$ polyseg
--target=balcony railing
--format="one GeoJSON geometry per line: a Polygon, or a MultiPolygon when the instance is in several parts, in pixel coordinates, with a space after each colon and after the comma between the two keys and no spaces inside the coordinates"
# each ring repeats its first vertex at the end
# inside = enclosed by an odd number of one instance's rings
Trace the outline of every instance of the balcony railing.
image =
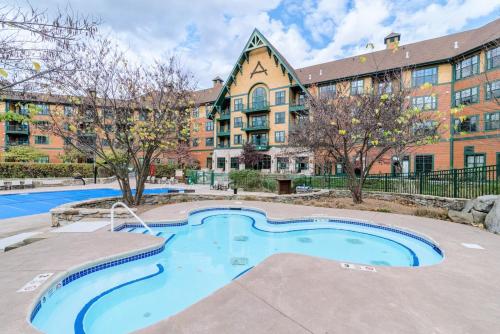
{"type": "Polygon", "coordinates": [[[6,123],[6,133],[17,134],[24,134],[28,135],[29,133],[29,125],[27,124],[18,124],[6,123]]]}
{"type": "Polygon", "coordinates": [[[291,102],[289,105],[289,111],[292,112],[297,112],[304,111],[307,109],[305,103],[302,101],[298,101],[300,102],[291,102]]]}
{"type": "MultiPolygon", "coordinates": [[[[249,143],[254,146],[254,148],[258,151],[265,151],[269,150],[270,147],[269,142],[267,139],[261,139],[263,140],[258,140],[254,141],[250,140],[249,143]]],[[[245,143],[245,141],[243,141],[243,146],[245,143]]]]}
{"type": "Polygon", "coordinates": [[[10,140],[8,137],[6,141],[6,146],[10,147],[15,146],[28,146],[29,144],[29,138],[22,139],[10,140]]]}
{"type": "Polygon", "coordinates": [[[255,102],[248,106],[249,107],[245,110],[243,112],[247,114],[254,113],[262,112],[266,112],[270,111],[270,106],[268,102],[266,101],[262,101],[258,102],[255,102]]]}
{"type": "Polygon", "coordinates": [[[230,118],[230,110],[228,109],[223,110],[219,111],[219,118],[216,120],[222,121],[231,119],[230,118]]]}
{"type": "Polygon", "coordinates": [[[217,127],[217,136],[230,136],[230,128],[228,127],[217,127]]]}
{"type": "Polygon", "coordinates": [[[228,143],[219,143],[218,145],[217,143],[217,148],[223,149],[226,148],[230,148],[230,144],[228,143]]]}
{"type": "Polygon", "coordinates": [[[269,123],[266,119],[266,121],[255,122],[243,123],[242,126],[242,130],[245,131],[250,131],[269,130],[270,128],[269,123]]]}

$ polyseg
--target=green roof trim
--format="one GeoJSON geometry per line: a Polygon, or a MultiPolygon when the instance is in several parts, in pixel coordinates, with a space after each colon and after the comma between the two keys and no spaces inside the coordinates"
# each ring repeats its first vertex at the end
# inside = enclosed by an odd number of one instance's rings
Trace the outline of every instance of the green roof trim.
{"type": "Polygon", "coordinates": [[[284,75],[288,71],[288,76],[291,84],[295,80],[297,86],[299,86],[306,94],[310,94],[305,87],[299,80],[294,70],[284,58],[268,40],[261,34],[259,30],[255,28],[245,46],[220,92],[215,101],[210,117],[213,118],[212,112],[215,112],[216,108],[220,106],[224,100],[226,95],[230,90],[229,88],[232,83],[236,82],[236,76],[238,72],[242,73],[242,65],[245,60],[249,63],[249,52],[260,47],[266,47],[270,57],[272,55],[277,66],[279,65],[284,75]]]}

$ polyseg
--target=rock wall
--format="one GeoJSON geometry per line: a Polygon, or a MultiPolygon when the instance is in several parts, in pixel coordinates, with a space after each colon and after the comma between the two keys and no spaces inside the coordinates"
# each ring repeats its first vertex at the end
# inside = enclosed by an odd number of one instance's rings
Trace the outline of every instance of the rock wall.
{"type": "MultiPolygon", "coordinates": [[[[322,190],[308,193],[285,195],[270,194],[262,195],[234,195],[230,193],[212,194],[178,193],[172,193],[148,195],[143,195],[143,204],[148,205],[164,205],[183,202],[214,200],[243,200],[285,203],[292,204],[296,199],[309,200],[319,199],[325,197],[337,198],[350,196],[350,192],[342,190],[322,190]]],[[[110,218],[110,208],[115,202],[121,199],[117,197],[104,198],[70,203],[60,206],[51,210],[52,220],[52,226],[56,227],[78,221],[88,219],[110,218]]],[[[365,198],[371,198],[389,201],[405,202],[411,204],[423,206],[432,206],[442,208],[452,208],[460,210],[464,207],[467,200],[420,195],[394,194],[371,192],[364,192],[365,198]]],[[[130,218],[129,213],[124,209],[118,208],[115,212],[118,219],[130,218]]]]}
{"type": "Polygon", "coordinates": [[[472,225],[475,226],[484,227],[488,230],[495,233],[500,233],[500,195],[485,195],[467,201],[461,211],[452,209],[448,211],[448,217],[455,222],[472,225]]]}

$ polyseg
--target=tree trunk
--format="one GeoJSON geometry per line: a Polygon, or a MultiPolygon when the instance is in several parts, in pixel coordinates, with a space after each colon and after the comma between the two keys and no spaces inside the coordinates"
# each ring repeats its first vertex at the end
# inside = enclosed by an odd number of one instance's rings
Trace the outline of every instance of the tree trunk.
{"type": "Polygon", "coordinates": [[[145,182],[147,178],[149,171],[149,166],[148,168],[144,168],[137,173],[136,176],[136,191],[134,200],[136,205],[139,205],[141,202],[145,187],[145,182]]]}
{"type": "Polygon", "coordinates": [[[350,189],[354,205],[355,204],[359,204],[363,202],[362,189],[362,185],[357,183],[357,184],[352,185],[350,189]]]}
{"type": "Polygon", "coordinates": [[[117,175],[117,179],[121,189],[123,201],[128,205],[134,205],[134,198],[128,177],[124,177],[121,175],[117,175]]]}

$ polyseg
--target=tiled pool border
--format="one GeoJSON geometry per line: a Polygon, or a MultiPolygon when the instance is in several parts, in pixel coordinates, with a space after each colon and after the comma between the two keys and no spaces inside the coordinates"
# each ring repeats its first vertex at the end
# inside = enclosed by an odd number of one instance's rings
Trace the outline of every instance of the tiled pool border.
{"type": "MultiPolygon", "coordinates": [[[[146,223],[150,227],[178,227],[188,225],[189,216],[199,213],[208,211],[229,210],[242,210],[256,213],[263,214],[269,224],[276,225],[303,223],[313,223],[318,221],[335,223],[348,224],[379,229],[401,234],[408,237],[413,238],[426,244],[433,248],[438,254],[444,257],[444,254],[436,243],[426,238],[400,228],[385,226],[358,219],[348,218],[314,217],[305,218],[273,219],[269,219],[265,210],[237,206],[225,207],[212,207],[197,209],[188,212],[186,219],[168,222],[162,222],[146,223]]],[[[91,266],[85,269],[81,269],[74,273],[66,275],[63,279],[46,290],[38,300],[30,313],[29,322],[33,321],[46,299],[52,295],[56,290],[65,286],[75,280],[85,276],[91,273],[129,262],[149,257],[160,253],[165,249],[165,245],[176,235],[172,234],[161,246],[153,249],[119,259],[109,261],[91,266]]],[[[127,228],[139,228],[144,226],[140,224],[129,223],[125,223],[116,227],[113,231],[120,231],[127,228]]],[[[233,279],[235,279],[249,270],[246,270],[233,279]]]]}

